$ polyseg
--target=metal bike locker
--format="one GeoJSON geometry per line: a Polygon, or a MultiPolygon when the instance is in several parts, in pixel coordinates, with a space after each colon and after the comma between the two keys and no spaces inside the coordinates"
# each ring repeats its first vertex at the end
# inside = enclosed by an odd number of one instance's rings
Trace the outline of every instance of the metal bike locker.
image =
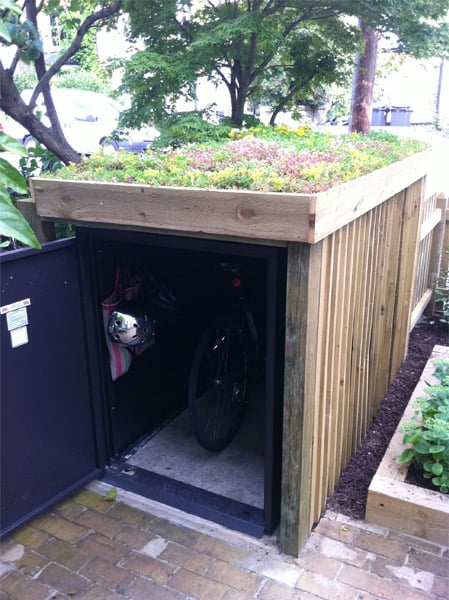
{"type": "MultiPolygon", "coordinates": [[[[280,508],[283,380],[284,357],[286,249],[270,246],[119,230],[78,228],[77,237],[84,274],[83,287],[89,290],[84,308],[87,329],[97,341],[101,368],[98,398],[104,412],[104,432],[98,432],[106,445],[107,465],[103,480],[112,484],[246,533],[257,536],[273,531],[279,521],[280,508]],[[253,305],[263,338],[264,376],[255,383],[258,390],[254,415],[261,417],[262,429],[257,435],[263,441],[263,499],[255,505],[230,496],[195,481],[196,467],[192,468],[188,478],[182,480],[167,467],[168,471],[158,472],[159,464],[149,467],[140,465],[139,453],[155,444],[161,431],[165,432],[175,418],[182,420],[187,401],[187,381],[195,345],[205,322],[216,313],[227,309],[214,294],[213,283],[209,278],[209,266],[221,261],[236,261],[243,264],[250,280],[253,305]],[[181,296],[183,309],[181,317],[164,335],[156,336],[156,343],[133,362],[131,369],[115,381],[111,380],[103,324],[100,317],[100,302],[111,293],[116,265],[123,262],[133,271],[155,275],[173,290],[176,296],[181,296]]],[[[229,461],[241,461],[239,468],[244,468],[247,457],[244,453],[240,458],[230,456],[229,461]]],[[[210,469],[216,457],[211,452],[204,460],[210,469]]],[[[150,453],[156,462],[159,449],[155,448],[150,453]]],[[[245,487],[244,477],[239,486],[245,487]]],[[[247,419],[252,418],[250,409],[247,419]]]]}

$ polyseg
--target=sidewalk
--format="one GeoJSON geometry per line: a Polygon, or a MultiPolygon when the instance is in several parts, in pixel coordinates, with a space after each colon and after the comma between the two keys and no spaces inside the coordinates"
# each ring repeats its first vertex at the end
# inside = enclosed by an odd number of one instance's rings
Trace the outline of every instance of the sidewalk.
{"type": "Polygon", "coordinates": [[[102,499],[110,487],[96,482],[18,531],[2,543],[2,561],[0,565],[0,600],[61,600],[69,598],[76,600],[318,600],[372,600],[377,599],[412,600],[440,600],[449,598],[449,548],[331,513],[326,512],[298,558],[282,555],[277,548],[275,536],[257,540],[120,490],[113,502],[102,499]]]}

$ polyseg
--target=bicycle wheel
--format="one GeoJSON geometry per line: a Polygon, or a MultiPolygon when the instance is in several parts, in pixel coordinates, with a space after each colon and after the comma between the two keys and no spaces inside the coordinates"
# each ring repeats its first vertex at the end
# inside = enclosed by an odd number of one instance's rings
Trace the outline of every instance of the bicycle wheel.
{"type": "Polygon", "coordinates": [[[242,325],[228,319],[217,321],[204,331],[196,350],[191,369],[189,385],[189,407],[194,431],[199,443],[208,450],[217,451],[226,447],[236,435],[243,420],[247,403],[246,397],[247,393],[248,366],[245,334],[242,325]]]}

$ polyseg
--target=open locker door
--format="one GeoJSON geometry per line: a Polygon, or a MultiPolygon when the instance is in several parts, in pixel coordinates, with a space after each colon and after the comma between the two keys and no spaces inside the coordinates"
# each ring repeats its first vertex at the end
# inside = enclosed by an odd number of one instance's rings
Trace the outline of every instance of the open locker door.
{"type": "Polygon", "coordinates": [[[7,534],[77,489],[99,474],[98,450],[94,424],[95,414],[92,399],[93,391],[90,362],[87,355],[86,330],[81,299],[79,261],[75,239],[48,243],[41,251],[26,249],[0,253],[1,275],[1,378],[0,382],[1,416],[1,521],[2,535],[7,534]]]}

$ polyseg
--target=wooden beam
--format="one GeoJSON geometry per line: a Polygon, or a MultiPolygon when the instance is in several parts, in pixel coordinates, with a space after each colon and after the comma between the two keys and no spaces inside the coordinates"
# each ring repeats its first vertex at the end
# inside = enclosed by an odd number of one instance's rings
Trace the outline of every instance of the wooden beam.
{"type": "Polygon", "coordinates": [[[55,226],[53,222],[44,222],[37,213],[35,204],[30,198],[18,200],[16,204],[17,208],[30,225],[38,240],[41,244],[56,240],[55,226]]]}
{"type": "Polygon", "coordinates": [[[318,407],[317,388],[317,354],[319,319],[318,315],[319,304],[321,258],[322,245],[290,244],[288,250],[286,316],[285,367],[283,437],[283,456],[280,543],[282,551],[290,554],[297,555],[309,536],[311,528],[311,512],[313,500],[311,490],[314,414],[318,407]]]}

